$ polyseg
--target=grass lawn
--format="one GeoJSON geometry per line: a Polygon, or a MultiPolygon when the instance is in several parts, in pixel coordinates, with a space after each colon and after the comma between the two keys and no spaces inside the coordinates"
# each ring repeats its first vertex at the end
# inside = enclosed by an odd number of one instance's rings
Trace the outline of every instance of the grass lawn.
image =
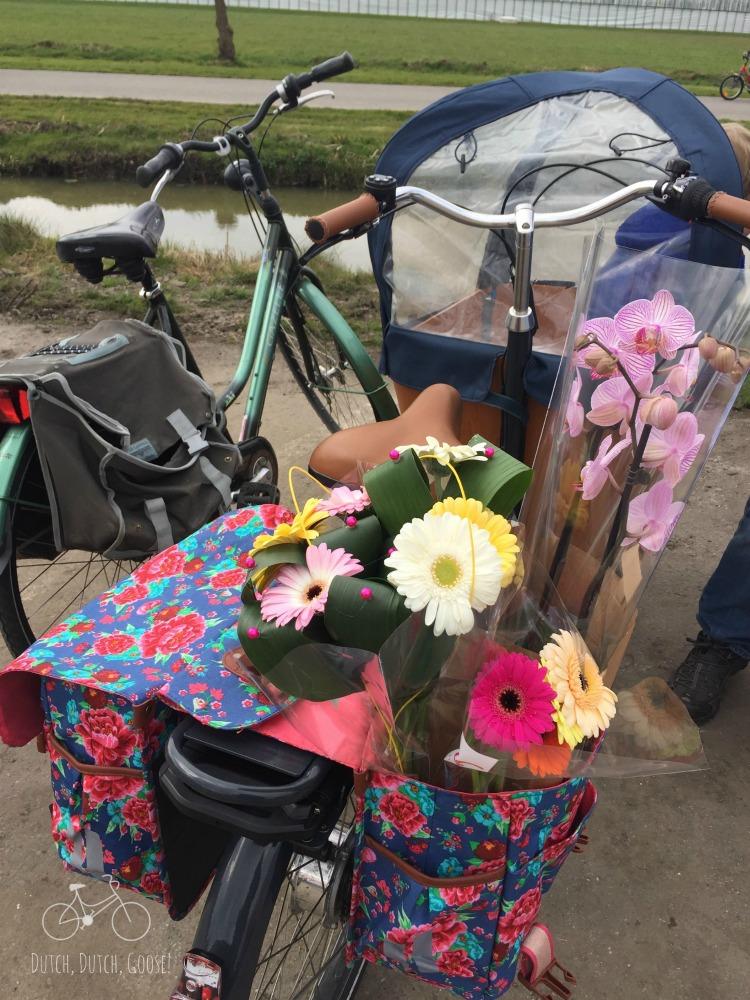
{"type": "MultiPolygon", "coordinates": [[[[0,98],[0,174],[134,180],[136,166],[153,156],[164,141],[179,141],[189,137],[194,126],[206,116],[205,106],[178,103],[23,97],[0,98]]],[[[302,109],[279,120],[266,139],[262,151],[263,162],[273,185],[358,189],[373,166],[382,147],[409,114],[383,111],[367,112],[302,109]]],[[[186,180],[219,181],[227,162],[215,156],[191,154],[185,162],[186,180]]],[[[207,123],[198,135],[208,139],[222,129],[215,121],[207,123]]],[[[243,109],[215,106],[208,113],[225,118],[243,109]]]]}
{"type": "Polygon", "coordinates": [[[177,74],[238,76],[279,79],[290,71],[298,71],[346,48],[360,61],[361,68],[347,76],[350,81],[462,85],[505,75],[540,70],[595,70],[633,64],[660,71],[699,91],[715,93],[718,81],[739,65],[743,42],[739,36],[718,33],[616,29],[438,20],[395,17],[229,9],[239,59],[236,66],[222,65],[215,57],[216,39],[212,7],[88,2],[81,0],[0,0],[0,65],[7,67],[177,74]]]}

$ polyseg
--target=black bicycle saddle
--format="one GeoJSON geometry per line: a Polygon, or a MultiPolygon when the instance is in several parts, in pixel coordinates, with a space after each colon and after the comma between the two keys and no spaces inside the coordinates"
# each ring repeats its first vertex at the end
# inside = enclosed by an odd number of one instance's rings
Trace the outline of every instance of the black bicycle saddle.
{"type": "Polygon", "coordinates": [[[96,259],[107,258],[125,261],[141,260],[154,257],[165,223],[163,211],[157,203],[149,201],[138,206],[116,221],[63,236],[56,242],[56,251],[59,259],[64,263],[79,264],[96,259]]]}

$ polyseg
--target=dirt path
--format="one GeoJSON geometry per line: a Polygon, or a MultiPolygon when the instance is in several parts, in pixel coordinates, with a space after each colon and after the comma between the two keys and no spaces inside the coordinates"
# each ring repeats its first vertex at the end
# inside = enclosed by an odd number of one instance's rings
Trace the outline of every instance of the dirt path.
{"type": "MultiPolygon", "coordinates": [[[[674,777],[601,781],[598,814],[591,825],[591,844],[582,858],[574,855],[541,912],[557,937],[561,960],[578,975],[577,1000],[675,1000],[745,996],[750,969],[746,932],[746,906],[750,866],[747,833],[750,817],[750,800],[744,791],[750,760],[747,719],[750,712],[750,677],[738,676],[720,717],[704,731],[711,771],[674,777]]],[[[157,905],[149,906],[153,928],[144,942],[128,947],[115,939],[108,924],[96,923],[67,946],[46,940],[39,921],[47,905],[67,898],[70,878],[58,864],[49,835],[49,775],[47,762],[30,746],[19,749],[0,748],[2,811],[0,854],[4,915],[0,954],[6,994],[20,1000],[56,1000],[71,993],[110,1000],[124,996],[166,1000],[199,914],[174,925],[157,905]],[[81,962],[115,954],[119,972],[81,972],[81,962]],[[68,971],[39,971],[40,955],[68,954],[68,971]],[[160,969],[149,976],[138,968],[150,958],[160,969]]],[[[696,634],[694,615],[699,593],[735,526],[750,490],[750,412],[733,414],[644,600],[630,654],[665,676],[686,652],[684,636],[696,634]]],[[[283,467],[304,460],[323,431],[281,368],[277,369],[269,395],[265,431],[277,449],[283,467]]],[[[439,993],[390,973],[373,971],[364,979],[361,1000],[375,1000],[388,992],[405,1000],[438,1000],[439,993]]],[[[194,347],[208,377],[220,385],[228,380],[237,347],[203,340],[194,347]]],[[[0,357],[51,341],[51,331],[3,324],[0,318],[0,357]]],[[[529,995],[515,986],[509,1000],[521,1000],[529,995]]],[[[95,900],[100,894],[93,883],[82,895],[95,900]]]]}

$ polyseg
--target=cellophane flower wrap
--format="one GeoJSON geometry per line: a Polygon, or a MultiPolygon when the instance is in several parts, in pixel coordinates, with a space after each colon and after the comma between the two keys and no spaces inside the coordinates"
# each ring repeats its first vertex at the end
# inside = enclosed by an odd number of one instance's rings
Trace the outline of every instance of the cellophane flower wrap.
{"type": "MultiPolygon", "coordinates": [[[[521,511],[527,528],[527,557],[530,567],[529,588],[542,596],[551,581],[610,687],[614,685],[635,625],[638,603],[680,517],[687,499],[736,398],[748,368],[750,293],[745,270],[711,267],[661,255],[621,250],[608,260],[600,237],[588,256],[555,392],[534,463],[535,478],[521,511]]],[[[681,746],[673,723],[680,713],[663,683],[647,676],[658,664],[630,664],[628,678],[618,678],[618,688],[629,692],[619,706],[645,738],[649,729],[654,751],[677,754],[681,746]],[[657,733],[660,703],[667,734],[664,738],[657,733]]],[[[710,544],[711,524],[705,524],[705,537],[710,544]]]]}

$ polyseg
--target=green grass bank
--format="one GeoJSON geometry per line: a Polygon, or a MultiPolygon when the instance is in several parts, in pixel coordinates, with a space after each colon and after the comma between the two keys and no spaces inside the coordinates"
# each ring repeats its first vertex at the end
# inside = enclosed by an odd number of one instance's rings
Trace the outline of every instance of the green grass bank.
{"type": "MultiPolygon", "coordinates": [[[[134,180],[136,167],[155,154],[163,142],[185,140],[207,113],[205,106],[179,103],[24,97],[1,97],[0,102],[0,175],[134,180]]],[[[409,115],[405,113],[382,111],[363,113],[355,111],[335,111],[319,109],[303,109],[276,122],[263,144],[262,157],[269,178],[274,185],[358,189],[389,138],[409,115]]],[[[183,179],[217,183],[227,163],[213,155],[191,154],[186,160],[183,179]]],[[[208,138],[221,130],[221,122],[243,109],[215,106],[207,111],[216,119],[203,126],[198,136],[208,138]]]]}
{"type": "Polygon", "coordinates": [[[360,68],[346,77],[353,82],[369,82],[465,85],[508,74],[542,70],[604,69],[634,64],[662,72],[699,92],[715,93],[718,81],[738,67],[744,42],[739,36],[717,33],[593,28],[548,25],[436,20],[398,17],[229,9],[239,59],[230,67],[217,61],[213,7],[91,2],[87,0],[0,0],[0,65],[7,67],[249,77],[278,79],[348,48],[360,62],[360,68]]]}
{"type": "MultiPolygon", "coordinates": [[[[112,315],[142,318],[145,311],[136,286],[119,277],[108,277],[94,287],[56,259],[53,239],[41,235],[34,227],[8,213],[0,213],[0,322],[37,323],[69,330],[83,328],[112,315]]],[[[167,246],[161,248],[154,270],[166,289],[175,312],[188,337],[219,336],[239,343],[243,336],[257,273],[257,261],[236,258],[230,254],[176,250],[167,246]]],[[[365,344],[374,351],[379,347],[381,333],[377,291],[371,274],[353,273],[320,260],[314,265],[332,301],[342,311],[365,344]]]]}

